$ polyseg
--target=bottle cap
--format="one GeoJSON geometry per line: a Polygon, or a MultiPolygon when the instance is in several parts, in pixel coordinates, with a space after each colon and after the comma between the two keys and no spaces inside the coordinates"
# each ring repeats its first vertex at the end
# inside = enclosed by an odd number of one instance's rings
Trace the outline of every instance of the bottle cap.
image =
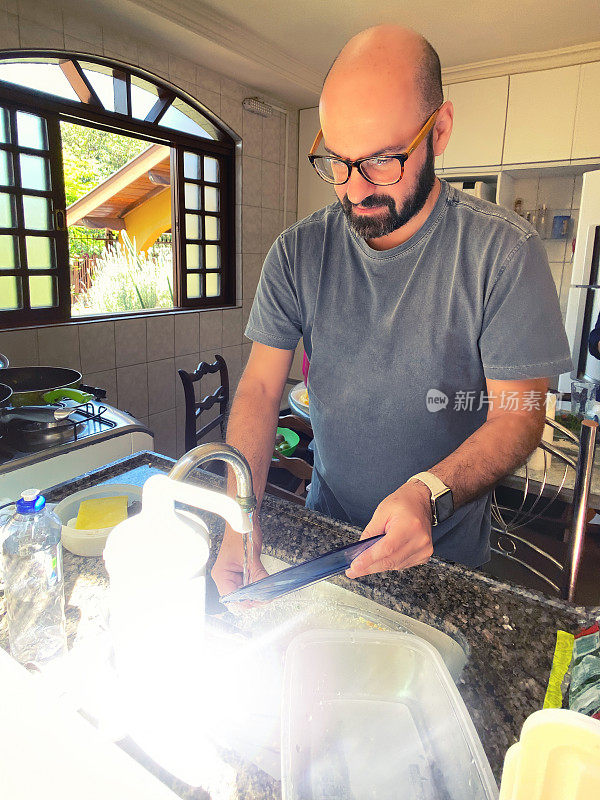
{"type": "Polygon", "coordinates": [[[40,490],[36,489],[29,489],[22,492],[21,497],[16,504],[16,509],[19,514],[34,514],[40,512],[45,506],[45,498],[40,494],[40,490]]]}

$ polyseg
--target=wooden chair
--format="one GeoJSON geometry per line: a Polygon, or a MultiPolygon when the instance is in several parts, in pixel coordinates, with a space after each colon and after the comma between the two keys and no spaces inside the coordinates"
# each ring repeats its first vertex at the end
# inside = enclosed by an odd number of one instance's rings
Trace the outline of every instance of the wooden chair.
{"type": "MultiPolygon", "coordinates": [[[[298,487],[293,491],[284,488],[268,481],[265,488],[268,493],[281,497],[289,501],[304,506],[308,485],[312,477],[312,466],[305,460],[297,456],[287,457],[274,450],[271,469],[284,470],[300,480],[298,487]]],[[[279,427],[287,427],[303,435],[312,440],[313,436],[312,426],[301,419],[292,414],[281,416],[278,421],[279,427]]]]}
{"type": "Polygon", "coordinates": [[[186,452],[197,446],[201,439],[219,424],[222,438],[224,439],[229,400],[229,382],[227,365],[222,356],[215,354],[215,361],[211,364],[201,361],[193,373],[189,373],[184,370],[177,370],[184,388],[186,414],[185,421],[185,448],[186,452]],[[194,384],[201,380],[204,375],[218,373],[220,374],[220,384],[214,392],[205,396],[200,401],[196,401],[194,384]],[[213,407],[217,402],[220,406],[218,416],[198,429],[198,423],[203,413],[213,407]]]}

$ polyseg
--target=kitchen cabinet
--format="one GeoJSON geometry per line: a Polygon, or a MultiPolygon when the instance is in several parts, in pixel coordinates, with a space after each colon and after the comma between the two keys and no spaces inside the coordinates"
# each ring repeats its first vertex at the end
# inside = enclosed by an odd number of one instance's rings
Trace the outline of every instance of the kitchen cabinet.
{"type": "Polygon", "coordinates": [[[598,101],[600,86],[600,61],[581,65],[581,72],[571,159],[594,158],[600,156],[600,105],[598,101]]]}
{"type": "Polygon", "coordinates": [[[571,155],[580,70],[580,65],[520,74],[510,76],[509,94],[503,160],[503,164],[511,164],[569,160],[571,155]]]}
{"type": "Polygon", "coordinates": [[[502,160],[502,152],[508,93],[508,76],[497,77],[453,84],[448,87],[448,99],[453,103],[455,114],[452,134],[444,155],[443,168],[448,169],[467,167],[476,167],[500,165],[502,160]]]}

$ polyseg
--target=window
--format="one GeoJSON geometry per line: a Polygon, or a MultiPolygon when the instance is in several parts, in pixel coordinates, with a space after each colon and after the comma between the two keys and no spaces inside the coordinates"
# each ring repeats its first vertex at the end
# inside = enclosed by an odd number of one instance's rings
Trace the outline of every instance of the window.
{"type": "Polygon", "coordinates": [[[0,328],[168,308],[209,308],[235,302],[234,179],[235,143],[208,111],[177,90],[138,70],[96,58],[28,52],[27,56],[6,52],[0,60],[0,328]]]}

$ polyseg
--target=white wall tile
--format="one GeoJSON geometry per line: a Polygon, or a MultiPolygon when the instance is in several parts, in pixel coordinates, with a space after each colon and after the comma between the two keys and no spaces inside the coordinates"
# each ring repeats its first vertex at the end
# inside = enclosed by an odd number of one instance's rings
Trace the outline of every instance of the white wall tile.
{"type": "Polygon", "coordinates": [[[241,102],[248,95],[249,89],[245,86],[229,78],[230,77],[221,76],[220,81],[220,90],[221,94],[234,100],[241,102]]]}
{"type": "Polygon", "coordinates": [[[107,393],[106,398],[106,402],[116,406],[118,401],[117,388],[116,369],[102,371],[85,373],[84,371],[83,378],[83,384],[104,389],[107,393]]]}
{"type": "Polygon", "coordinates": [[[166,79],[169,79],[169,55],[167,51],[157,48],[154,44],[150,45],[144,42],[139,42],[139,52],[140,66],[157,75],[166,79]]]}
{"type": "Polygon", "coordinates": [[[566,243],[565,240],[557,239],[543,239],[543,244],[547,254],[549,262],[563,262],[565,257],[565,247],[566,243]]]}
{"type": "Polygon", "coordinates": [[[538,189],[538,206],[545,204],[551,212],[568,209],[571,209],[574,187],[574,176],[553,176],[549,177],[540,178],[538,189]]]}
{"type": "Polygon", "coordinates": [[[243,253],[260,253],[263,251],[261,230],[262,220],[262,209],[244,205],[242,209],[242,240],[241,244],[243,253]]]}
{"type": "Polygon", "coordinates": [[[87,373],[110,369],[114,369],[116,365],[115,352],[115,343],[114,322],[106,321],[107,322],[82,323],[79,328],[80,351],[82,372],[87,373]]]}
{"type": "Polygon", "coordinates": [[[242,308],[237,309],[228,309],[223,311],[223,349],[233,346],[241,344],[242,336],[242,308]]]}
{"type": "Polygon", "coordinates": [[[94,44],[82,39],[65,34],[65,50],[71,52],[95,55],[97,54],[97,49],[94,44]]]}
{"type": "Polygon", "coordinates": [[[523,211],[536,209],[537,203],[539,178],[535,177],[536,178],[519,178],[514,181],[514,195],[515,199],[520,198],[523,200],[523,211]]]}
{"type": "Polygon", "coordinates": [[[223,339],[222,312],[215,309],[215,311],[205,311],[200,314],[200,352],[214,349],[216,353],[222,346],[223,339]]]}
{"type": "Polygon", "coordinates": [[[31,365],[35,366],[39,364],[37,330],[35,329],[27,330],[0,331],[0,352],[8,358],[11,366],[27,366],[31,365]]]}
{"type": "Polygon", "coordinates": [[[217,116],[220,116],[221,110],[221,95],[207,89],[197,86],[196,86],[194,91],[189,93],[209,110],[217,116]]]}
{"type": "Polygon", "coordinates": [[[148,407],[150,415],[162,411],[175,407],[175,363],[173,358],[157,361],[149,362],[147,366],[148,370],[148,407]]]}
{"type": "MultiPolygon", "coordinates": [[[[95,45],[100,52],[102,47],[102,26],[84,16],[78,16],[68,12],[64,12],[64,30],[65,36],[69,35],[95,45]]],[[[48,4],[51,9],[53,4],[48,4]]]]}
{"type": "Polygon", "coordinates": [[[53,326],[37,329],[39,361],[41,365],[56,366],[79,370],[81,369],[78,326],[73,325],[53,326]]]}
{"type": "Polygon", "coordinates": [[[117,386],[118,408],[128,412],[137,418],[147,417],[149,412],[148,399],[148,375],[147,364],[143,363],[117,368],[117,386]]]}
{"type": "Polygon", "coordinates": [[[50,31],[56,31],[63,33],[63,13],[61,8],[56,3],[48,2],[39,2],[39,0],[18,0],[18,13],[21,20],[30,20],[50,31]]]}
{"type": "Polygon", "coordinates": [[[220,117],[240,138],[242,135],[242,108],[241,103],[223,95],[221,97],[221,108],[220,117]]]}
{"type": "Polygon", "coordinates": [[[279,235],[283,229],[282,216],[280,211],[262,208],[262,252],[267,252],[279,235]]]}
{"type": "Polygon", "coordinates": [[[115,320],[115,340],[116,362],[116,367],[145,363],[147,359],[146,334],[146,318],[137,319],[115,320]]]}
{"type": "Polygon", "coordinates": [[[281,132],[282,122],[281,117],[275,115],[264,118],[263,123],[262,150],[262,157],[264,160],[281,163],[282,159],[281,150],[281,132]]]}
{"type": "Polygon", "coordinates": [[[24,48],[55,49],[64,49],[64,35],[62,30],[53,30],[48,28],[44,25],[22,17],[19,17],[20,46],[24,48]]]}
{"type": "Polygon", "coordinates": [[[5,49],[15,49],[20,47],[19,26],[19,20],[17,16],[3,11],[0,15],[0,48],[5,49]]]}
{"type": "Polygon", "coordinates": [[[174,319],[173,315],[163,315],[147,317],[147,362],[159,360],[174,356],[174,319]]]}
{"type": "Polygon", "coordinates": [[[148,424],[150,428],[154,433],[154,442],[155,452],[164,454],[172,458],[176,458],[177,452],[177,436],[176,413],[174,408],[158,413],[149,415],[148,420],[148,424]]]}
{"type": "Polygon", "coordinates": [[[282,194],[282,188],[280,184],[280,173],[282,168],[277,164],[267,161],[262,161],[262,180],[261,184],[262,188],[261,195],[263,208],[276,209],[280,209],[283,201],[282,194]]]}
{"type": "Polygon", "coordinates": [[[174,318],[175,356],[196,353],[199,351],[199,338],[200,312],[184,313],[176,314],[174,318]]]}
{"type": "Polygon", "coordinates": [[[260,206],[262,197],[262,163],[260,159],[252,157],[244,156],[242,160],[242,201],[244,205],[253,206],[260,206]]]}
{"type": "Polygon", "coordinates": [[[103,39],[103,48],[105,56],[125,61],[130,64],[136,65],[139,63],[138,44],[137,39],[130,35],[121,31],[117,31],[109,27],[103,27],[102,37],[103,39]]]}
{"type": "Polygon", "coordinates": [[[185,81],[196,84],[197,66],[192,62],[170,53],[169,58],[169,73],[172,81],[176,83],[179,81],[185,81]]]}
{"type": "MultiPolygon", "coordinates": [[[[263,264],[263,257],[259,254],[244,254],[243,259],[243,293],[244,305],[254,297],[260,276],[263,264]]],[[[248,305],[248,314],[250,307],[248,305]]],[[[245,321],[243,326],[245,329],[245,321]]]]}
{"type": "Polygon", "coordinates": [[[580,207],[583,177],[578,175],[575,179],[573,199],[572,208],[577,209],[580,207]]]}
{"type": "Polygon", "coordinates": [[[245,156],[262,157],[262,140],[263,118],[256,114],[243,110],[242,119],[243,152],[245,156]]]}

